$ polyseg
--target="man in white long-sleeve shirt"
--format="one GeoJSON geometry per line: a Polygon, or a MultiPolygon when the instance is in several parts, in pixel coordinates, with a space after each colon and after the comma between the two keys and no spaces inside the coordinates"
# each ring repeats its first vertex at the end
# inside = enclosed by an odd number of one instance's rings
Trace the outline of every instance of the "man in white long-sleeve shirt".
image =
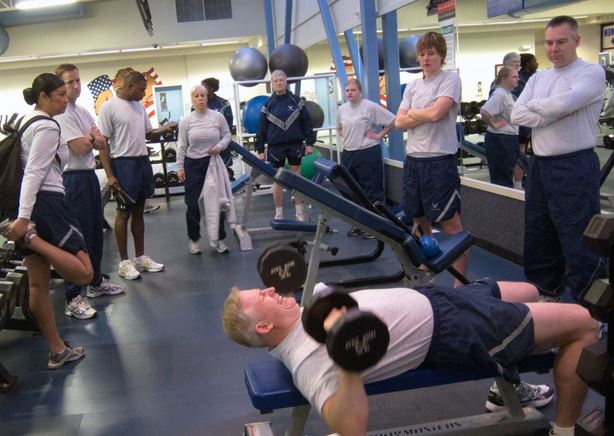
{"type": "Polygon", "coordinates": [[[527,280],[537,285],[541,294],[547,298],[558,299],[567,283],[575,300],[582,304],[586,292],[595,278],[605,274],[604,263],[601,258],[591,252],[581,237],[591,217],[599,212],[600,166],[594,148],[596,144],[596,125],[604,95],[605,73],[600,66],[578,59],[577,48],[580,42],[576,20],[567,16],[558,16],[549,21],[545,33],[545,51],[553,67],[532,76],[512,109],[512,123],[532,127],[532,146],[535,155],[527,175],[525,211],[524,267],[527,280]]]}

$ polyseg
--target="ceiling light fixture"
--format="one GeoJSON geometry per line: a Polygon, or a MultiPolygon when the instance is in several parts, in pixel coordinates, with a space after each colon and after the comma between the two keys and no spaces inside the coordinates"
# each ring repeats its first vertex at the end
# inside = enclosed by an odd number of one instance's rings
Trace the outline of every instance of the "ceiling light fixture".
{"type": "Polygon", "coordinates": [[[79,55],[84,56],[98,55],[111,54],[115,54],[120,52],[120,50],[118,49],[114,49],[112,50],[104,50],[96,51],[84,52],[80,52],[79,55]]]}
{"type": "Polygon", "coordinates": [[[77,0],[19,0],[21,1],[15,0],[14,3],[15,8],[25,10],[43,8],[58,6],[62,6],[70,4],[77,3],[77,0]]]}
{"type": "Polygon", "coordinates": [[[160,49],[160,47],[156,46],[151,46],[147,47],[133,48],[120,49],[120,52],[124,53],[137,52],[151,51],[160,49]]]}
{"type": "Polygon", "coordinates": [[[187,44],[183,45],[174,45],[164,46],[160,47],[163,49],[170,49],[189,48],[198,47],[201,45],[197,44],[187,44]]]}
{"type": "Polygon", "coordinates": [[[204,42],[199,45],[203,46],[215,46],[220,45],[237,44],[241,42],[238,40],[229,40],[231,41],[226,41],[208,42],[204,42]]]}

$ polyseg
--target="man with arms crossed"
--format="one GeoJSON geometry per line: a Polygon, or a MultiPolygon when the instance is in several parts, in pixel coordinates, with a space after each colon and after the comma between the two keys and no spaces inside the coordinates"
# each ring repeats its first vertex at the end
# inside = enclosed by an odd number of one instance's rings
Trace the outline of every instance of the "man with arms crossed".
{"type": "Polygon", "coordinates": [[[139,271],[158,272],[164,270],[164,265],[154,261],[144,253],[144,228],[143,211],[145,199],[152,196],[154,191],[153,172],[149,161],[146,140],[159,140],[161,134],[167,133],[176,128],[176,123],[170,123],[163,127],[153,130],[141,101],[145,94],[147,81],[141,72],[132,71],[125,76],[124,85],[117,91],[117,95],[102,105],[99,122],[100,130],[108,142],[108,147],[103,147],[100,152],[102,164],[108,179],[108,185],[115,191],[117,200],[117,212],[114,229],[121,259],[118,272],[121,277],[132,281],[141,277],[139,271]],[[135,248],[135,258],[131,261],[128,256],[127,243],[127,232],[129,219],[135,248]]]}
{"type": "Polygon", "coordinates": [[[605,73],[601,66],[578,59],[577,48],[580,42],[576,20],[567,16],[554,17],[547,25],[545,33],[545,51],[554,67],[532,75],[511,112],[512,123],[532,128],[532,144],[534,155],[527,174],[525,209],[524,269],[527,280],[536,285],[544,298],[557,301],[568,283],[575,302],[583,304],[585,294],[595,279],[605,275],[605,261],[590,250],[583,240],[583,232],[593,215],[600,213],[600,169],[598,157],[594,150],[596,143],[596,126],[604,95],[605,73]]]}
{"type": "MultiPolygon", "coordinates": [[[[107,142],[98,129],[91,114],[84,108],[76,104],[81,92],[81,82],[78,68],[72,64],[62,64],[57,67],[54,73],[65,82],[68,102],[65,112],[55,117],[61,128],[62,134],[69,147],[69,158],[63,170],[63,180],[67,200],[73,208],[73,212],[79,223],[87,246],[94,273],[93,279],[87,288],[87,297],[94,298],[104,295],[115,295],[124,292],[124,287],[110,282],[101,272],[101,265],[103,245],[103,216],[99,181],[96,175],[93,150],[103,148],[107,142]]],[[[89,319],[97,313],[81,295],[82,287],[67,281],[65,285],[66,302],[65,315],[81,319],[89,319]]]]}

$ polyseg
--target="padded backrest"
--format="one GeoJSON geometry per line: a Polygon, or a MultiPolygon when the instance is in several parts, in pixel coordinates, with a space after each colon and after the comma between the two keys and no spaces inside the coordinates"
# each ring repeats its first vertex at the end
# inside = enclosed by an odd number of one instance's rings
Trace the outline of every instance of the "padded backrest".
{"type": "Polygon", "coordinates": [[[243,160],[249,165],[254,168],[271,177],[275,177],[276,170],[269,164],[260,160],[258,157],[240,145],[235,143],[231,141],[229,148],[233,151],[240,155],[243,160]]]}

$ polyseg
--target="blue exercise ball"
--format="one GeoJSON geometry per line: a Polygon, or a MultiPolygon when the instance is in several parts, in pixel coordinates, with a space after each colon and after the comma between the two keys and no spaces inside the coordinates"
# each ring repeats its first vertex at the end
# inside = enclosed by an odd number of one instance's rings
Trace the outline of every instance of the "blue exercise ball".
{"type": "MultiPolygon", "coordinates": [[[[236,81],[261,80],[266,76],[267,70],[267,61],[264,55],[257,49],[248,47],[237,49],[231,59],[229,67],[232,78],[236,81]]],[[[246,84],[248,87],[254,86],[257,84],[246,84]]]]}
{"type": "Polygon", "coordinates": [[[427,259],[429,259],[438,255],[440,251],[439,244],[435,238],[431,236],[424,235],[419,238],[419,244],[422,252],[427,259]]]}
{"type": "Polygon", "coordinates": [[[405,38],[399,42],[399,56],[400,64],[401,68],[419,67],[419,65],[416,46],[421,37],[422,36],[413,34],[405,38]]]}
{"type": "Polygon", "coordinates": [[[283,70],[288,77],[304,77],[308,69],[309,64],[307,56],[303,49],[293,44],[282,44],[275,49],[271,54],[269,60],[269,68],[270,72],[277,70],[283,70]]]}
{"type": "Polygon", "coordinates": [[[258,129],[261,111],[264,104],[269,97],[265,95],[260,95],[248,100],[243,110],[242,115],[242,119],[244,128],[246,132],[252,134],[256,133],[258,129]]]}

